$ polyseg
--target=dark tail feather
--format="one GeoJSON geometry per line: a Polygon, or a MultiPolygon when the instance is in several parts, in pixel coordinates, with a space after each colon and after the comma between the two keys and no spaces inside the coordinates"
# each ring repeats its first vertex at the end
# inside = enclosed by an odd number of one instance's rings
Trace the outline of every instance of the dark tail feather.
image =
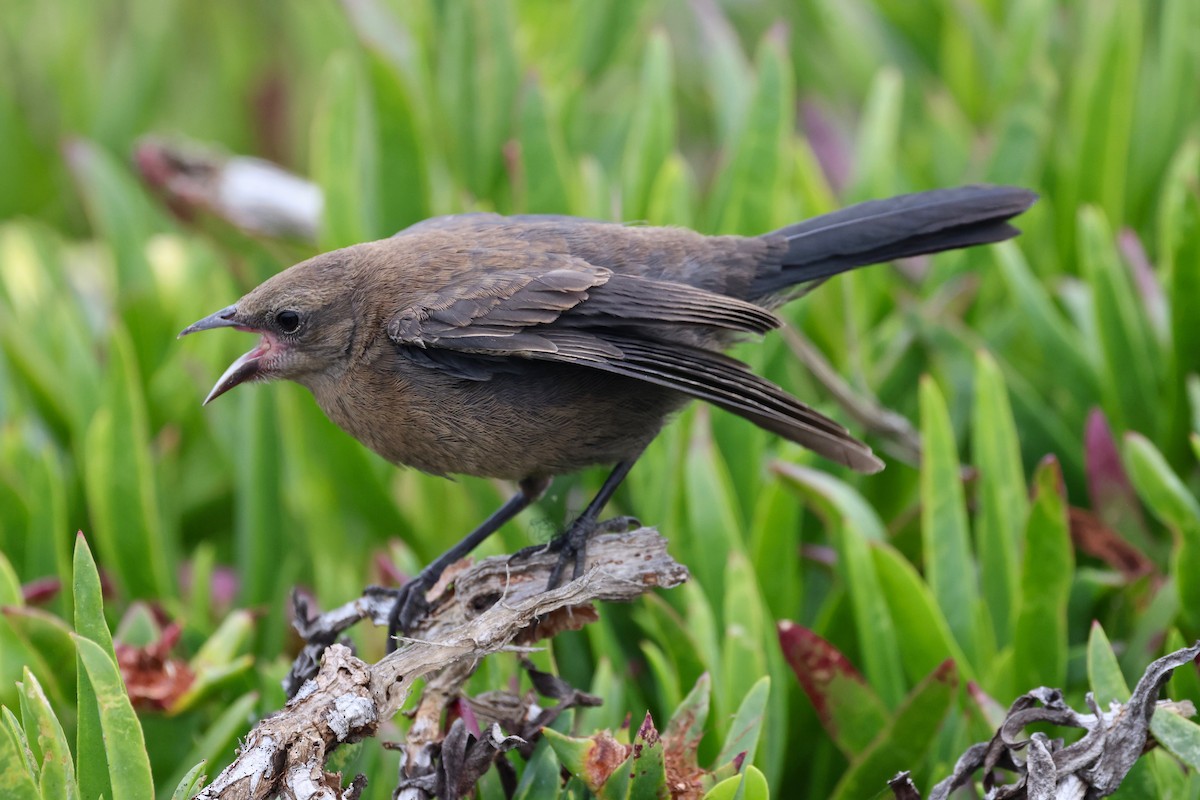
{"type": "Polygon", "coordinates": [[[857,267],[896,259],[1006,240],[1020,232],[1006,221],[1028,209],[1038,197],[1033,191],[1014,187],[976,185],[900,196],[889,199],[866,202],[780,229],[767,237],[785,237],[789,246],[779,269],[760,274],[751,286],[751,297],[768,297],[796,285],[820,280],[857,267]]]}

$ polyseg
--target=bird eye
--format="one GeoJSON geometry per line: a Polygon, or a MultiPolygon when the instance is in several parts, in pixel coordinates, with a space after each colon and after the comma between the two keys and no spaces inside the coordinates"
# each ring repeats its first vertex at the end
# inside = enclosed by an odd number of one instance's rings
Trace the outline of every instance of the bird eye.
{"type": "Polygon", "coordinates": [[[298,331],[300,327],[301,321],[299,313],[293,310],[283,310],[276,314],[275,320],[281,331],[286,334],[292,334],[298,331]]]}

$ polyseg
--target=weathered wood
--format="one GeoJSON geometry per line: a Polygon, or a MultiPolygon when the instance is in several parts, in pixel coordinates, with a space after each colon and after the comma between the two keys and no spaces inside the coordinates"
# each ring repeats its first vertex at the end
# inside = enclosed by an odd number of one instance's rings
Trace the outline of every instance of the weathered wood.
{"type": "MultiPolygon", "coordinates": [[[[236,760],[196,797],[205,800],[258,800],[274,795],[291,800],[353,800],[363,790],[360,784],[342,790],[340,776],[325,773],[326,756],[339,745],[370,737],[402,707],[416,679],[441,671],[444,677],[431,680],[437,691],[432,702],[443,704],[453,698],[480,658],[497,652],[518,649],[596,618],[591,604],[597,601],[630,601],[658,587],[669,588],[686,581],[689,572],[667,554],[666,540],[651,528],[600,535],[590,541],[584,575],[552,591],[543,590],[557,555],[537,552],[524,558],[496,557],[458,568],[430,592],[431,612],[392,653],[373,666],[355,657],[348,648],[334,643],[325,649],[318,675],[304,684],[281,711],[261,721],[247,736],[236,760]]],[[[321,633],[330,641],[356,620],[367,618],[384,625],[390,607],[383,595],[369,595],[312,620],[302,619],[297,626],[321,633]]],[[[414,726],[420,740],[408,743],[417,749],[431,743],[437,729],[428,727],[435,710],[430,706],[414,726]]]]}

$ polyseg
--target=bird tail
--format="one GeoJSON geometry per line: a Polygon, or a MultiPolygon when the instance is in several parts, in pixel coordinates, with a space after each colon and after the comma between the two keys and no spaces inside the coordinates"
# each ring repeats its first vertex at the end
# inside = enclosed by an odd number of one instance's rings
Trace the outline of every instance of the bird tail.
{"type": "Polygon", "coordinates": [[[1006,240],[1020,233],[1008,220],[1029,208],[1038,197],[1033,191],[1015,187],[976,185],[936,190],[863,203],[782,228],[766,237],[784,237],[788,248],[777,269],[757,275],[749,292],[752,297],[769,297],[790,288],[822,280],[848,270],[885,261],[1006,240]]]}

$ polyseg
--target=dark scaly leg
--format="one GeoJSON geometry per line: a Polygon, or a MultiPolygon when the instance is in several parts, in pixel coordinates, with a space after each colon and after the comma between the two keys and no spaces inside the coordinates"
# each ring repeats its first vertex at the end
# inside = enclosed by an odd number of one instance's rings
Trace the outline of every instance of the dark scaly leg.
{"type": "MultiPolygon", "coordinates": [[[[561,584],[568,565],[572,566],[571,580],[582,574],[586,559],[587,538],[603,525],[598,524],[599,515],[637,460],[640,454],[617,463],[591,502],[564,532],[550,542],[546,549],[551,552],[557,552],[559,556],[548,582],[547,591],[556,588],[561,584]]],[[[628,523],[630,518],[621,518],[621,522],[628,523]]]]}
{"type": "Polygon", "coordinates": [[[396,648],[396,635],[401,631],[407,630],[428,611],[426,592],[437,582],[446,567],[469,554],[472,550],[519,513],[538,499],[550,485],[551,479],[547,478],[528,478],[518,483],[519,491],[467,536],[428,565],[415,577],[397,590],[395,603],[389,616],[388,635],[388,653],[396,648]]]}

